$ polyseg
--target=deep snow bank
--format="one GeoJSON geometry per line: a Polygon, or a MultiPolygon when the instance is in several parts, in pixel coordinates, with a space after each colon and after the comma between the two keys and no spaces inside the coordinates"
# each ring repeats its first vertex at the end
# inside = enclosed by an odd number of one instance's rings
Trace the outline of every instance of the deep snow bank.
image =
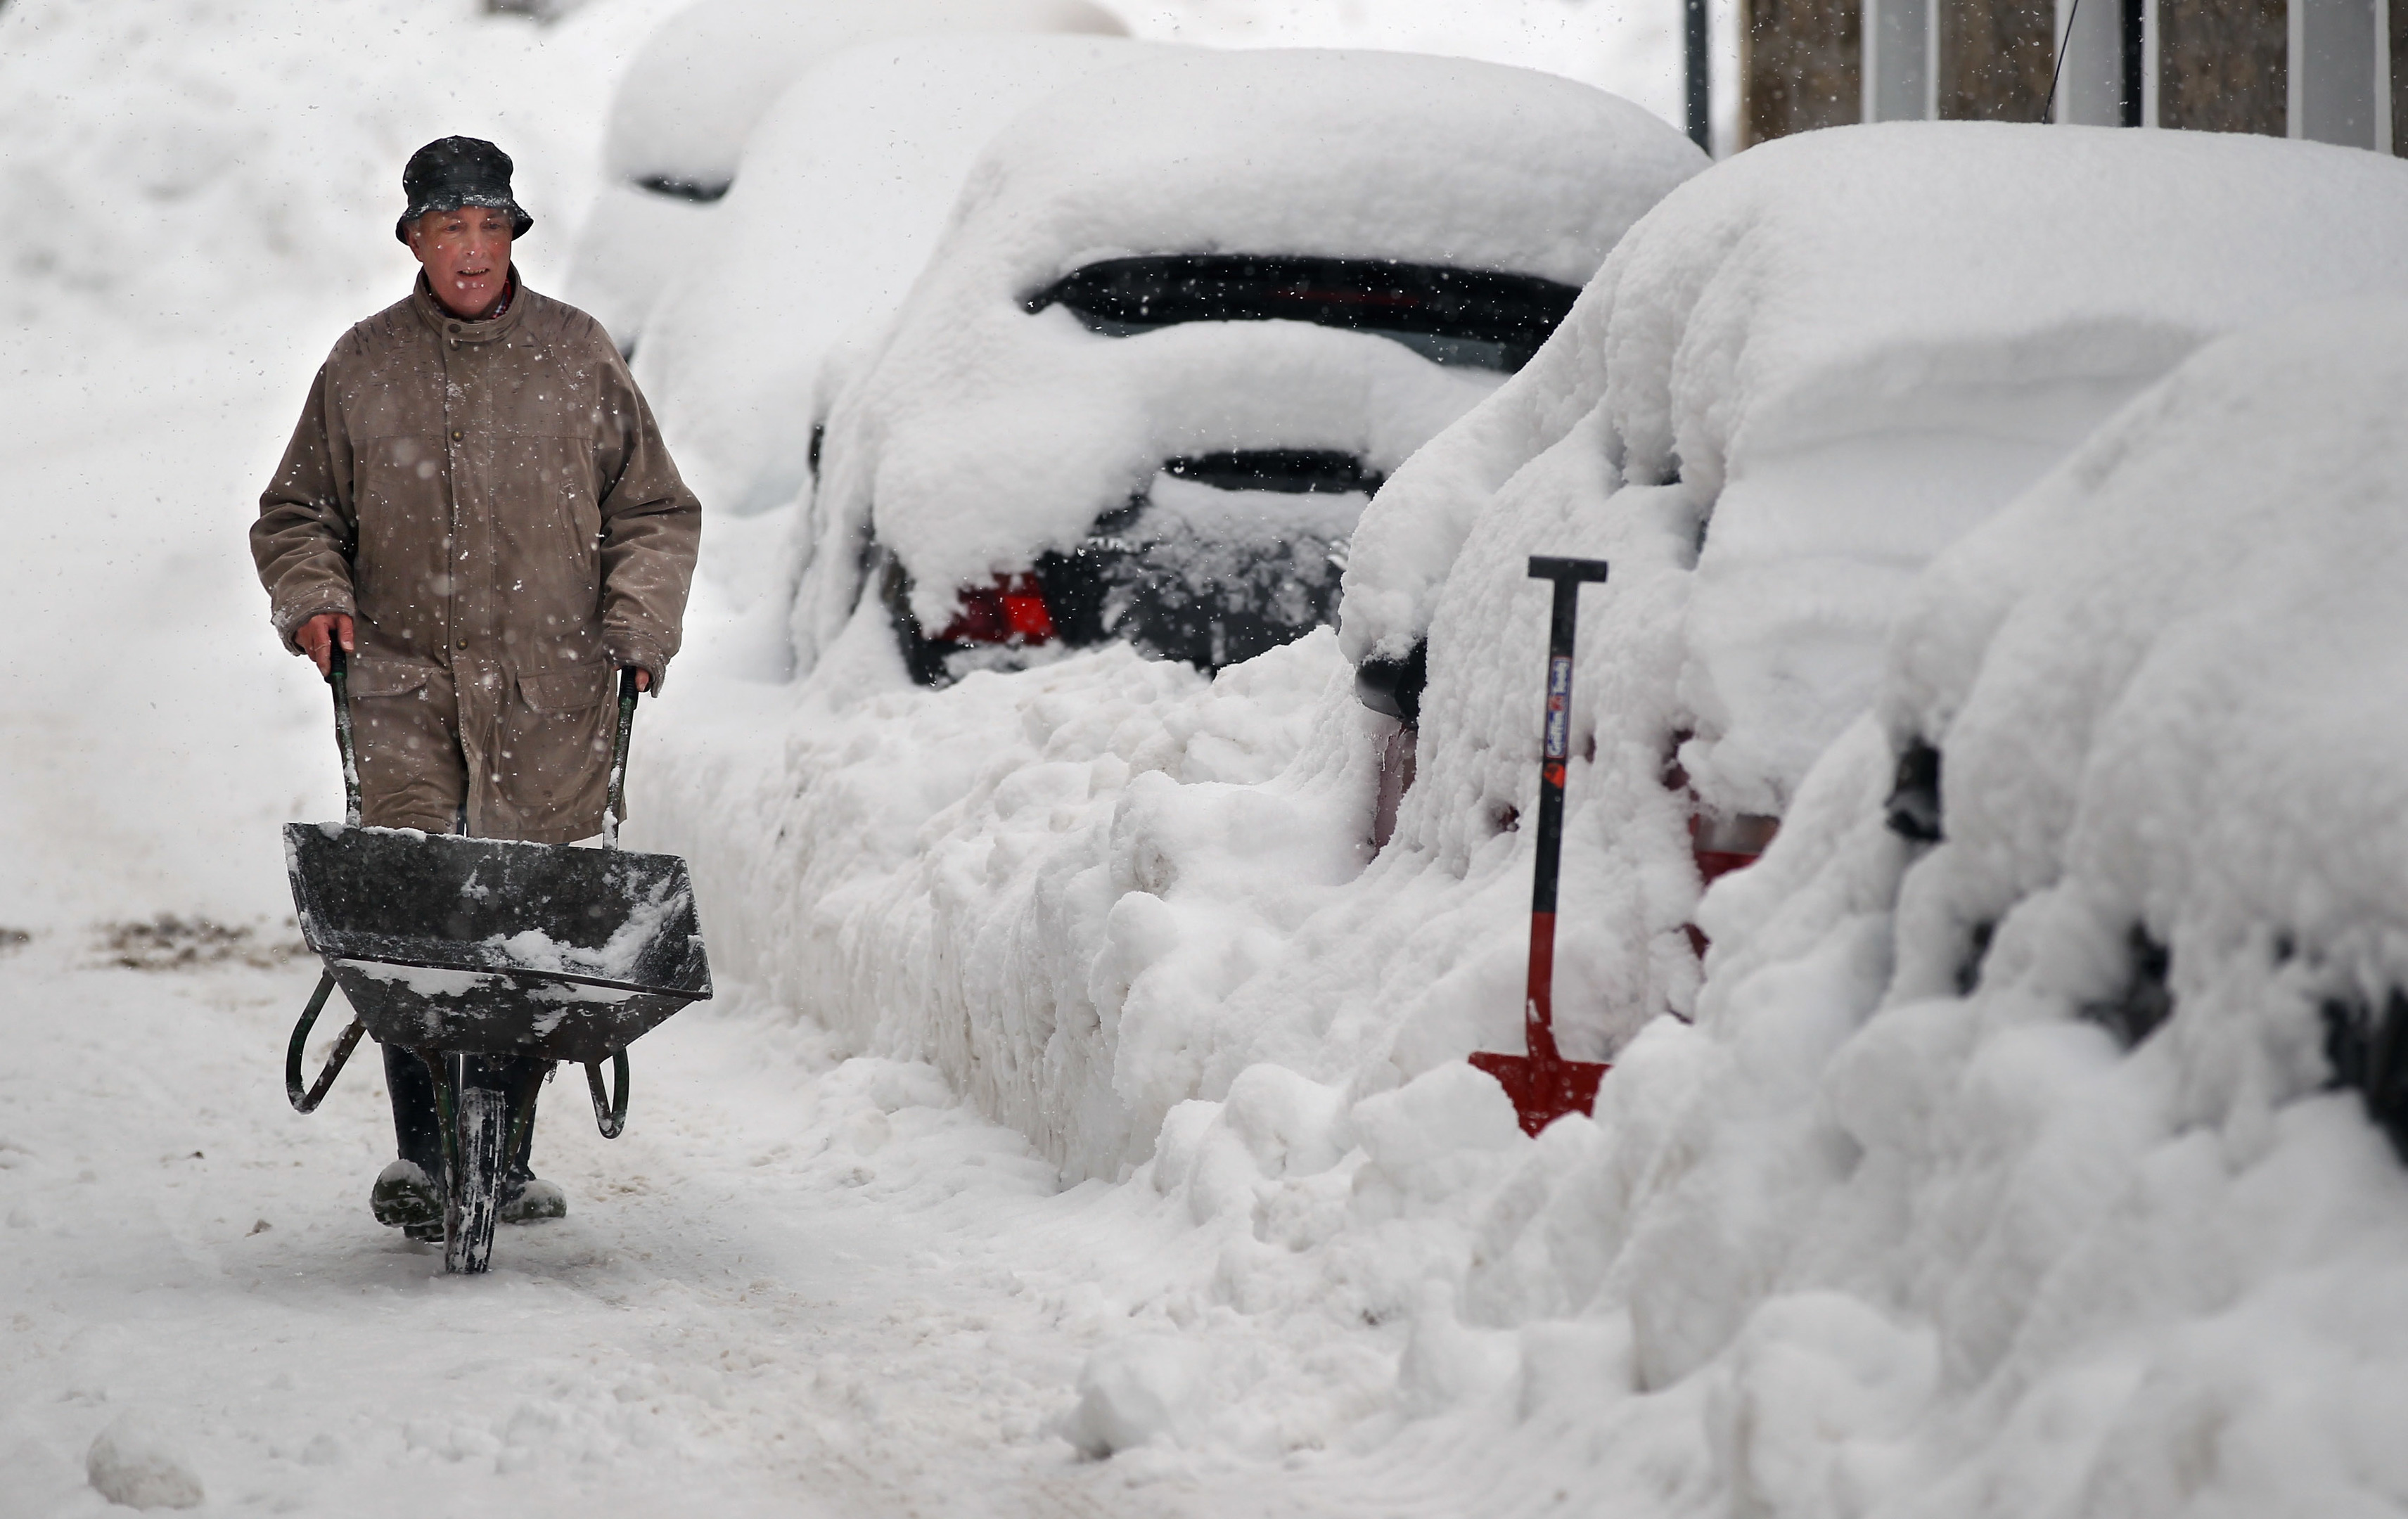
{"type": "MultiPolygon", "coordinates": [[[[665,834],[730,886],[712,910],[716,944],[870,1051],[930,1058],[1076,1173],[1111,1175],[1151,1154],[1164,1114],[1267,1060],[1362,1096],[1515,1039],[1530,853],[1518,819],[1533,805],[1546,592],[1522,574],[1529,552],[1586,552],[1613,564],[1613,581],[1589,595],[1574,709],[1556,1008],[1570,1047],[1586,1058],[1612,1051],[1659,1012],[1691,1008],[1700,971],[1685,928],[1698,896],[1688,791],[1665,767],[1675,737],[1706,810],[1782,811],[1818,745],[1872,696],[1883,634],[1916,566],[2069,449],[2113,403],[2207,333],[2283,303],[2298,279],[2408,282],[2386,226],[2408,232],[2408,170],[2371,156],[2308,145],[1940,127],[1820,135],[1820,149],[1718,165],[1632,234],[1647,256],[1616,253],[1568,326],[1522,376],[1426,451],[1378,498],[1385,540],[1355,560],[1390,606],[1426,603],[1433,658],[1414,783],[1385,851],[1364,860],[1384,722],[1359,709],[1331,640],[1307,640],[1248,676],[1170,703],[1183,678],[1106,652],[937,694],[896,690],[890,635],[873,603],[796,691],[740,686],[744,728],[666,737],[679,775],[711,774],[710,793],[647,798],[665,834]],[[1818,175],[1840,204],[1878,163],[1900,222],[1948,210],[1985,232],[1988,281],[1922,308],[1928,340],[1900,326],[1880,344],[1784,291],[1856,287],[1777,252],[1790,222],[1828,259],[1853,257],[1856,222],[1814,221],[1818,175]],[[2362,238],[2239,234],[2193,257],[2154,221],[2125,224],[2112,263],[2160,259],[2159,278],[2087,295],[2048,284],[2070,253],[2046,222],[2067,157],[2089,164],[2095,217],[2165,161],[2187,166],[2210,207],[2259,229],[2296,211],[2299,185],[2317,185],[2362,238]],[[1189,701],[1246,738],[1248,774],[1183,772],[1189,701]],[[1710,724],[1736,669],[1766,690],[1745,767],[1710,724]],[[1723,487],[1701,463],[1661,484],[1688,415],[1721,428],[1723,487]],[[1954,200],[1958,148],[2018,215],[1954,200]],[[2081,322],[2037,322],[2014,293],[2027,287],[2083,314],[2081,322]],[[1729,397],[1691,374],[1710,358],[1724,366],[1729,397]]],[[[1978,243],[1943,229],[1913,235],[1942,265],[1978,243]]],[[[2191,207],[2162,210],[2175,233],[2211,221],[2191,207]]],[[[1885,265],[1893,285],[1920,278],[1907,259],[1885,265]]]]}
{"type": "Polygon", "coordinates": [[[2371,154],[2257,138],[1956,123],[1899,123],[1801,135],[1738,156],[1673,193],[1623,241],[1551,345],[1488,404],[1397,474],[1364,518],[1346,575],[1341,629],[1349,657],[1399,656],[1428,637],[1437,693],[1457,654],[1437,623],[1450,578],[1500,568],[1464,551],[1482,521],[1522,511],[1566,455],[1620,483],[1678,489],[1696,518],[1695,576],[1685,576],[1686,653],[1651,706],[1695,738],[1679,755],[1708,811],[1779,814],[1804,769],[1869,698],[1881,638],[1914,569],[2054,464],[2119,403],[2204,340],[2315,296],[2401,290],[2408,279],[2408,167],[2371,154]]]}
{"type": "Polygon", "coordinates": [[[1751,1369],[1814,1356],[1824,1400],[1886,1402],[1887,1487],[1916,1512],[2372,1512],[2402,1499],[2397,1388],[2408,1346],[2386,1305],[2407,1288],[2408,1184],[2354,1094],[2329,1094],[2320,1002],[2377,1003],[2401,979],[2404,778],[2388,698],[2401,679],[2400,576],[2408,558],[2408,306],[2359,306],[2316,312],[2208,347],[2030,493],[1945,555],[1918,585],[1894,636],[1879,708],[1815,767],[1781,845],[1707,902],[1719,947],[1694,1040],[1716,1045],[1691,1115],[1692,1154],[1657,1148],[1646,1194],[1624,1215],[1642,1384],[1679,1376],[1727,1343],[1729,1480],[1775,1508],[1809,1510],[1881,1473],[1840,1445],[1811,1460],[1763,1442],[1799,1421],[1812,1382],[1747,1381],[1751,1369]],[[1911,847],[1884,824],[1897,752],[1917,738],[1941,750],[1943,842],[1911,847]],[[1881,1357],[1828,1337],[1847,1315],[1879,1326],[1918,1369],[1903,1400],[1880,1394],[1881,1357]],[[1702,1254],[1748,1291],[1708,1294],[1667,1268],[1702,1254]]]}
{"type": "Polygon", "coordinates": [[[1623,1051],[1595,1113],[1524,1139],[1494,1083],[1454,1063],[1369,1097],[1266,1063],[1240,1073],[1222,1100],[1175,1108],[1140,1178],[1207,1242],[1133,1297],[1125,1338],[1096,1354],[1064,1433],[1144,1465],[1178,1449],[1378,1449],[1506,1512],[1544,1512],[1572,1483],[1659,1512],[1989,1516],[2387,1512],[2406,1498],[2408,1331],[2390,1309],[2408,1289],[2408,1175],[2354,1091],[2329,1091],[2326,1005],[2377,1009],[2401,984],[2408,775],[2388,699],[2400,683],[2408,509],[2408,304],[2327,308],[2209,345],[1919,579],[1885,662],[1879,705],[1815,765],[1772,852],[1707,898],[1716,948],[1694,1026],[1659,1019],[1623,1051]],[[1913,844],[1888,823],[1899,752],[1918,738],[1942,749],[1944,842],[1913,844]],[[1391,1358],[1340,1354],[1331,1326],[1409,1324],[1391,1358]]]}

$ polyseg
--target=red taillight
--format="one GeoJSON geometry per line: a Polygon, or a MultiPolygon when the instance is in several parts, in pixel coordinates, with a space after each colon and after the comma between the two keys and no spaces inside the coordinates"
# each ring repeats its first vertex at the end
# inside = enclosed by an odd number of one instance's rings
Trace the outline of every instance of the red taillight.
{"type": "Polygon", "coordinates": [[[1711,818],[1693,814],[1689,825],[1695,861],[1703,884],[1709,884],[1722,876],[1753,864],[1768,846],[1778,828],[1778,819],[1743,814],[1728,817],[1711,818]]]}
{"type": "Polygon", "coordinates": [[[1056,636],[1050,610],[1035,576],[1025,573],[1016,576],[996,576],[991,587],[963,589],[958,595],[959,611],[939,638],[942,642],[1025,645],[1051,642],[1056,636]]]}
{"type": "MultiPolygon", "coordinates": [[[[1754,864],[1779,830],[1778,818],[1743,814],[1726,817],[1709,817],[1693,811],[1688,824],[1694,859],[1703,885],[1709,885],[1721,877],[1754,864]]],[[[1702,959],[1711,941],[1694,924],[1684,926],[1694,952],[1702,959]]]]}

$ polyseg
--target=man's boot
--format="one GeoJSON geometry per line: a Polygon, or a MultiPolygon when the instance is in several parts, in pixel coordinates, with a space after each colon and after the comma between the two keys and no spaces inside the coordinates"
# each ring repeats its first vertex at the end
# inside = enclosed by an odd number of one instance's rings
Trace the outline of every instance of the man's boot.
{"type": "Polygon", "coordinates": [[[444,1225],[444,1205],[440,1188],[442,1145],[432,1076],[417,1053],[385,1043],[382,1050],[399,1157],[382,1169],[371,1192],[372,1213],[382,1225],[401,1228],[411,1240],[440,1240],[444,1225]]]}
{"type": "Polygon", "coordinates": [[[541,1091],[541,1078],[530,1073],[530,1107],[521,1144],[511,1157],[503,1190],[503,1200],[497,1216],[502,1223],[516,1224],[541,1222],[565,1217],[566,1211],[566,1196],[556,1184],[534,1176],[530,1166],[535,1117],[534,1105],[541,1091]]]}

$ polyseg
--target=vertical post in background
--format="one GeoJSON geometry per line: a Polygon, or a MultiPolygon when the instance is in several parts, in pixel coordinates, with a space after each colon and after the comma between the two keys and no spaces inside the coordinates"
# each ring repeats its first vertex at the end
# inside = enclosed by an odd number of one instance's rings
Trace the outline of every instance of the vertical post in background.
{"type": "Polygon", "coordinates": [[[2164,126],[2160,84],[2162,16],[2159,0],[2142,0],[2143,14],[2142,36],[2141,125],[2148,130],[2164,126]]]}
{"type": "Polygon", "coordinates": [[[1683,0],[1684,14],[1684,118],[1687,136],[1703,150],[1712,153],[1711,126],[1711,80],[1707,0],[1683,0]]]}
{"type": "Polygon", "coordinates": [[[2120,124],[2128,128],[2140,127],[2144,120],[2146,50],[2144,39],[2145,0],[2119,0],[2121,82],[2120,87],[2120,124]]]}
{"type": "Polygon", "coordinates": [[[1926,119],[1929,110],[1928,27],[1930,10],[1928,0],[1862,0],[1859,32],[1863,49],[1862,121],[1880,122],[1926,119]]]}
{"type": "Polygon", "coordinates": [[[2388,103],[2380,88],[2385,71],[2376,63],[2383,40],[2385,0],[2291,0],[2287,6],[2288,92],[2287,132],[2291,136],[2372,150],[2382,140],[2377,117],[2387,113],[2388,103]]]}
{"type": "Polygon", "coordinates": [[[2125,54],[2125,12],[2133,0],[2057,0],[2055,24],[2059,39],[2054,119],[2057,122],[2110,127],[2127,123],[2125,89],[2129,69],[2125,54]]]}
{"type": "Polygon", "coordinates": [[[2401,53],[2402,0],[2379,0],[2376,14],[2378,33],[2376,48],[2377,151],[2395,155],[2408,146],[2408,132],[2402,132],[2403,86],[2408,86],[2408,79],[2404,79],[2401,53]]]}
{"type": "Polygon", "coordinates": [[[1925,59],[1922,105],[1917,119],[1940,120],[1941,12],[1944,0],[1924,0],[1924,27],[1925,59]]]}

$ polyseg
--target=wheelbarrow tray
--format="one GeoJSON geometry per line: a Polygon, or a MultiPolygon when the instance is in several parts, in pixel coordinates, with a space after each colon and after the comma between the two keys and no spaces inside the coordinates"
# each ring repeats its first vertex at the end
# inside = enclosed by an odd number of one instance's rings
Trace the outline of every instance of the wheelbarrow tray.
{"type": "Polygon", "coordinates": [[[686,865],[677,856],[316,824],[293,824],[284,828],[288,870],[304,940],[326,964],[366,1032],[382,1043],[471,1053],[518,1054],[584,1063],[606,1059],[692,1001],[711,996],[709,969],[686,865]]]}

